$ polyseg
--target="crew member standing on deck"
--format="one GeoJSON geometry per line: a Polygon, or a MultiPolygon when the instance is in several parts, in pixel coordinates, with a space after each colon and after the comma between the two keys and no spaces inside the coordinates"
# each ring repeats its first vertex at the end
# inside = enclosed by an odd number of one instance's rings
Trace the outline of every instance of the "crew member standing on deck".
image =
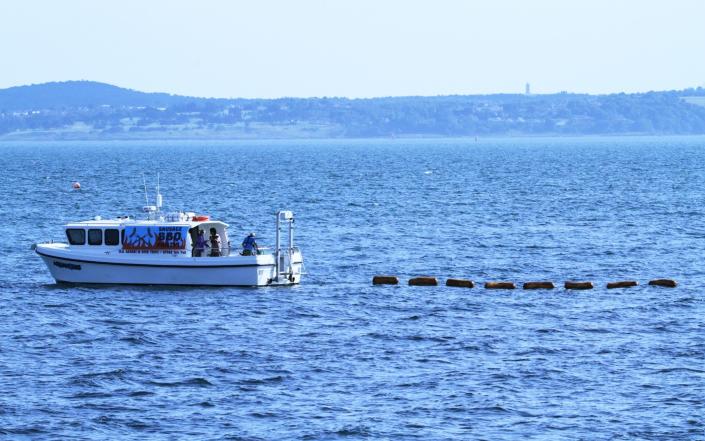
{"type": "Polygon", "coordinates": [[[248,256],[251,255],[256,255],[258,252],[258,246],[255,240],[255,234],[256,233],[252,232],[243,240],[242,244],[243,250],[242,255],[248,256]]]}
{"type": "Polygon", "coordinates": [[[220,252],[221,244],[221,239],[217,233],[215,228],[210,228],[210,236],[209,238],[211,250],[210,257],[216,257],[221,256],[221,250],[220,252]]]}
{"type": "Polygon", "coordinates": [[[203,230],[199,229],[196,241],[196,244],[194,248],[194,256],[197,257],[201,257],[206,247],[208,247],[204,234],[203,230]]]}

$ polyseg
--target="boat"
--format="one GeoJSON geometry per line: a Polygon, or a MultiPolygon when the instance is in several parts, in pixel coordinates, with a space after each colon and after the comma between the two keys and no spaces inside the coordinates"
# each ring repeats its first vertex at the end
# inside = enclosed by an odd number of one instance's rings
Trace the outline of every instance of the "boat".
{"type": "Polygon", "coordinates": [[[102,219],[99,215],[91,220],[69,223],[64,226],[67,243],[50,242],[33,245],[34,251],[42,258],[57,283],[92,284],[178,285],[231,286],[256,287],[300,284],[303,271],[302,252],[293,243],[294,214],[288,210],[276,211],[275,245],[273,250],[259,248],[253,252],[231,247],[228,232],[228,224],[193,212],[175,212],[161,215],[162,197],[157,191],[157,205],[142,207],[147,219],[136,219],[131,216],[123,216],[112,219],[102,219]],[[196,246],[199,229],[207,233],[213,231],[219,236],[222,246],[202,248],[196,246]],[[282,243],[282,229],[287,233],[286,244],[282,243]]]}

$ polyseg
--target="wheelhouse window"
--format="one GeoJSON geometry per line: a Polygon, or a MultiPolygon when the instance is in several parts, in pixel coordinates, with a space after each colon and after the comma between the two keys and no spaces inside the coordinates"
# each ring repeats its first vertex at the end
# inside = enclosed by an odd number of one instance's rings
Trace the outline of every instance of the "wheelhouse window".
{"type": "Polygon", "coordinates": [[[88,241],[89,245],[102,245],[103,234],[103,230],[101,229],[89,229],[88,232],[88,241]]]}
{"type": "Polygon", "coordinates": [[[119,245],[120,241],[120,235],[118,230],[116,229],[106,229],[104,233],[104,237],[105,245],[112,246],[114,246],[119,245]]]}
{"type": "Polygon", "coordinates": [[[68,228],[70,229],[66,229],[66,233],[68,240],[71,245],[85,245],[86,239],[86,234],[84,229],[68,228]]]}

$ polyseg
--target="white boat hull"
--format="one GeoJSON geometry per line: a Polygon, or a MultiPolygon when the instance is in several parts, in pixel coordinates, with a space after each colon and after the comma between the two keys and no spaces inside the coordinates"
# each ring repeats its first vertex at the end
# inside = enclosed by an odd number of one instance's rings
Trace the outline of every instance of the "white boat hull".
{"type": "Polygon", "coordinates": [[[42,258],[56,282],[95,284],[129,284],[174,285],[235,286],[249,286],[290,285],[300,283],[302,272],[302,260],[300,252],[295,252],[292,256],[291,272],[288,263],[280,266],[280,275],[276,278],[275,259],[273,255],[212,257],[196,257],[168,256],[159,258],[149,257],[148,262],[145,256],[99,255],[76,254],[56,244],[39,244],[35,250],[42,258]]]}

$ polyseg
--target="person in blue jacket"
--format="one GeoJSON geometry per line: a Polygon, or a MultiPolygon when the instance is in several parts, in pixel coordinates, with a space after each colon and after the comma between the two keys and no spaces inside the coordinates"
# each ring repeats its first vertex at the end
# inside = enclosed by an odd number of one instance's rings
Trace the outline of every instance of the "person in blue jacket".
{"type": "Polygon", "coordinates": [[[251,255],[256,255],[258,252],[258,246],[255,239],[255,234],[256,233],[252,232],[243,240],[242,244],[243,250],[242,255],[248,256],[251,255]]]}

